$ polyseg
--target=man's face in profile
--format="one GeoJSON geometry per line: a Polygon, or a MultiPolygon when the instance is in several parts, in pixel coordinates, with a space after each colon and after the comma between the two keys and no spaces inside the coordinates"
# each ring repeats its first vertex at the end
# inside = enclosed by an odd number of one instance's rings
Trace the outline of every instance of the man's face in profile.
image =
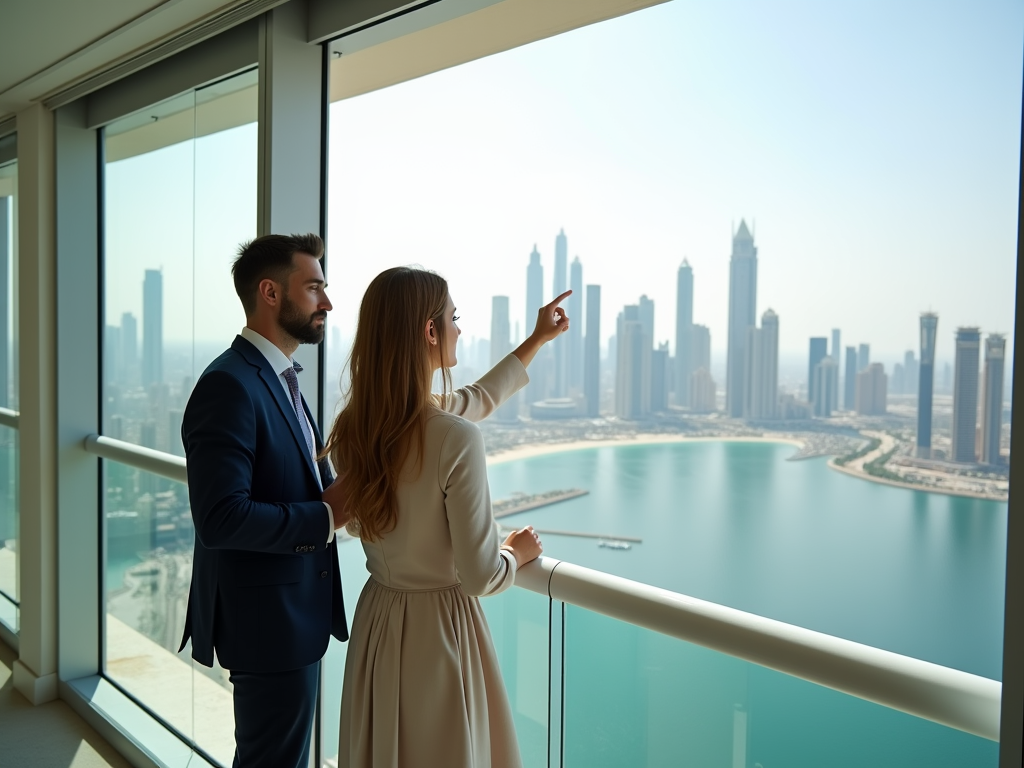
{"type": "Polygon", "coordinates": [[[323,340],[325,333],[327,312],[332,309],[332,305],[326,294],[326,284],[319,260],[308,254],[296,253],[293,257],[294,268],[289,276],[286,288],[282,295],[281,305],[278,320],[280,327],[293,338],[304,344],[318,344],[323,340]]]}

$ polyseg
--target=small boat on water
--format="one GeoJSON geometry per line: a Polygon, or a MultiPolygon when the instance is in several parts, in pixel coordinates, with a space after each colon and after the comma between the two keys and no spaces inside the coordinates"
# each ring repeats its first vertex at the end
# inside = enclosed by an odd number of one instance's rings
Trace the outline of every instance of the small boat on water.
{"type": "Polygon", "coordinates": [[[617,550],[630,550],[632,545],[627,542],[618,540],[601,540],[598,544],[599,547],[617,550]]]}

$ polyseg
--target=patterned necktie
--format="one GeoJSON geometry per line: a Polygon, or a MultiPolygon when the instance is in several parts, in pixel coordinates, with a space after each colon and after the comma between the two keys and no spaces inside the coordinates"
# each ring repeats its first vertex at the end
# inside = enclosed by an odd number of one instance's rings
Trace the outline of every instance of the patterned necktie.
{"type": "Polygon", "coordinates": [[[303,409],[297,376],[297,372],[301,372],[302,368],[296,361],[293,366],[285,369],[282,374],[285,377],[291,396],[293,407],[306,443],[309,454],[312,457],[314,453],[314,444],[310,428],[303,409]]]}

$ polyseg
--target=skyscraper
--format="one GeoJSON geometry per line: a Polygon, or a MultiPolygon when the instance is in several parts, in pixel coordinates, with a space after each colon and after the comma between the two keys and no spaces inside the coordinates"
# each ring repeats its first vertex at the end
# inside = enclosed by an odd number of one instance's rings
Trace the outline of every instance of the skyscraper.
{"type": "Polygon", "coordinates": [[[650,412],[651,378],[651,346],[640,318],[639,305],[627,305],[619,316],[617,331],[616,389],[615,393],[616,413],[622,419],[640,419],[650,412]]]}
{"type": "Polygon", "coordinates": [[[144,387],[163,382],[163,311],[162,307],[163,291],[161,271],[146,269],[143,287],[143,335],[142,358],[142,383],[144,387]]]}
{"type": "Polygon", "coordinates": [[[703,368],[710,373],[711,363],[711,349],[710,330],[707,326],[696,324],[692,326],[691,368],[695,371],[700,368],[703,368]]]}
{"type": "Polygon", "coordinates": [[[905,352],[903,365],[905,377],[905,386],[898,391],[904,394],[913,394],[916,388],[916,384],[919,376],[919,364],[913,350],[908,350],[905,352]]]}
{"type": "Polygon", "coordinates": [[[832,358],[826,355],[819,361],[814,370],[814,386],[815,398],[812,402],[814,416],[825,418],[831,417],[838,404],[838,371],[839,367],[832,358]]]}
{"type": "Polygon", "coordinates": [[[920,314],[920,356],[918,386],[918,411],[916,449],[916,455],[920,458],[931,458],[932,401],[933,397],[935,353],[938,316],[934,313],[928,312],[920,314]]]}
{"type": "Polygon", "coordinates": [[[670,376],[669,359],[669,347],[668,342],[664,342],[651,351],[651,410],[655,412],[662,412],[668,409],[668,397],[670,376]]]}
{"type": "Polygon", "coordinates": [[[689,406],[689,396],[690,376],[694,368],[692,351],[693,345],[693,271],[685,258],[677,273],[677,294],[674,401],[677,406],[689,406]]]}
{"type": "Polygon", "coordinates": [[[748,330],[746,377],[747,385],[745,394],[744,417],[748,419],[773,419],[777,417],[778,386],[778,357],[779,327],[778,316],[769,308],[763,315],[761,328],[752,328],[748,330]]]}
{"type": "Polygon", "coordinates": [[[138,348],[138,337],[137,320],[133,314],[127,312],[122,314],[120,336],[121,350],[119,370],[117,375],[120,383],[125,386],[137,384],[138,348]]]}
{"type": "Polygon", "coordinates": [[[733,238],[732,251],[730,263],[730,283],[726,389],[726,413],[733,418],[742,417],[744,404],[746,347],[749,328],[756,325],[757,253],[753,238],[743,219],[733,238]]]}
{"type": "Polygon", "coordinates": [[[811,337],[809,344],[808,388],[808,401],[812,403],[816,402],[816,377],[815,373],[817,366],[827,355],[828,338],[824,337],[811,337]]]}
{"type": "MultiPolygon", "coordinates": [[[[529,258],[527,273],[525,318],[528,330],[536,320],[540,308],[544,305],[543,270],[540,254],[535,244],[529,258]]],[[[545,385],[546,374],[550,372],[549,358],[552,353],[550,348],[541,350],[538,356],[530,383],[526,387],[524,395],[528,403],[541,400],[546,396],[545,385]]]]}
{"type": "Polygon", "coordinates": [[[703,367],[698,367],[690,376],[690,399],[689,406],[692,413],[713,413],[716,408],[716,385],[708,370],[703,367]]]}
{"type": "Polygon", "coordinates": [[[855,408],[856,384],[857,364],[857,351],[855,347],[850,346],[846,347],[845,360],[844,394],[843,403],[845,411],[853,411],[855,408]]]}
{"type": "Polygon", "coordinates": [[[570,287],[573,292],[567,302],[566,310],[570,319],[568,346],[568,387],[570,395],[577,397],[582,394],[583,382],[583,358],[584,354],[583,345],[583,287],[582,266],[578,256],[572,262],[570,270],[570,287]]]}
{"type": "Polygon", "coordinates": [[[857,370],[859,372],[867,368],[870,363],[870,344],[860,344],[858,349],[857,370]]]}
{"type": "Polygon", "coordinates": [[[831,346],[830,355],[837,365],[837,366],[841,366],[842,362],[841,357],[841,348],[840,344],[841,340],[841,333],[840,329],[833,329],[831,335],[831,346]]]}
{"type": "MultiPolygon", "coordinates": [[[[492,308],[490,346],[490,362],[491,368],[512,351],[510,334],[509,301],[508,296],[493,296],[492,301],[492,308]]],[[[516,421],[518,408],[518,398],[514,395],[495,412],[495,418],[500,421],[516,421]]]]}
{"type": "Polygon", "coordinates": [[[639,299],[638,308],[639,321],[643,327],[645,335],[647,339],[647,343],[653,351],[655,341],[654,328],[655,316],[654,301],[643,294],[639,299]]]}
{"type": "Polygon", "coordinates": [[[1001,334],[988,334],[985,345],[985,358],[981,415],[981,448],[980,461],[985,464],[996,465],[1001,463],[1001,441],[1005,352],[1005,337],[1001,334]]]}
{"type": "MultiPolygon", "coordinates": [[[[561,335],[551,342],[554,359],[554,396],[559,398],[567,396],[568,388],[568,339],[561,335]]],[[[567,271],[567,238],[563,230],[556,236],[553,281],[553,299],[559,296],[566,291],[567,271]]]]}
{"type": "Polygon", "coordinates": [[[960,327],[956,331],[955,358],[951,459],[957,462],[972,463],[976,462],[976,436],[978,401],[980,341],[980,330],[976,327],[960,327]]]}
{"type": "Polygon", "coordinates": [[[601,287],[597,285],[587,285],[586,290],[586,333],[584,345],[585,350],[584,359],[584,385],[585,411],[588,416],[595,417],[599,415],[600,401],[600,351],[601,347],[600,322],[601,287]]]}
{"type": "Polygon", "coordinates": [[[880,363],[873,363],[856,375],[856,383],[855,408],[857,413],[861,415],[881,415],[885,413],[887,408],[887,377],[884,371],[884,366],[880,363]]]}

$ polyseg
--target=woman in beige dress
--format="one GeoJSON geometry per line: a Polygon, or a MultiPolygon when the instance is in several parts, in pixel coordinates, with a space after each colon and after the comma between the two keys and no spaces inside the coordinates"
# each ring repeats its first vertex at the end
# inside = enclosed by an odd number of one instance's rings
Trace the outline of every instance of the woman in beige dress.
{"type": "Polygon", "coordinates": [[[350,363],[350,389],[326,445],[348,497],[345,512],[353,517],[348,530],[361,538],[370,575],[356,607],[343,682],[339,752],[339,768],[518,768],[521,763],[511,712],[487,624],[477,597],[499,593],[513,584],[517,568],[539,556],[542,544],[530,526],[500,540],[492,515],[482,435],[473,423],[486,417],[529,381],[525,369],[541,346],[569,328],[559,303],[568,293],[540,310],[535,332],[475,384],[452,392],[449,369],[456,364],[457,319],[446,281],[431,272],[405,267],[387,270],[374,279],[363,298],[350,363]],[[431,381],[440,370],[442,394],[431,394],[431,381]]]}

